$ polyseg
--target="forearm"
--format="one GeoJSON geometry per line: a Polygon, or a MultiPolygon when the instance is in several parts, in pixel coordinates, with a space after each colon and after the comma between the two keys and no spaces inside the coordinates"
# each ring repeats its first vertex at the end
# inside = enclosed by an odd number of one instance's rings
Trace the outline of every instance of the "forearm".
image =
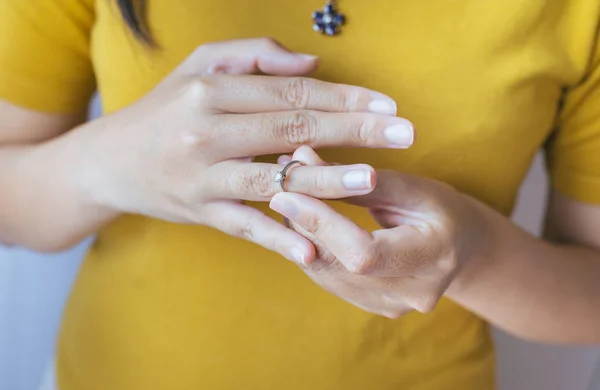
{"type": "Polygon", "coordinates": [[[524,338],[551,343],[600,343],[600,254],[589,248],[554,244],[537,239],[513,225],[509,220],[491,210],[483,210],[489,231],[484,251],[477,255],[465,268],[447,292],[447,296],[499,327],[524,338]]]}
{"type": "Polygon", "coordinates": [[[85,176],[85,167],[89,162],[85,146],[86,137],[94,132],[94,122],[48,142],[34,145],[0,147],[0,187],[2,191],[0,202],[0,242],[11,245],[19,245],[42,251],[56,251],[68,248],[87,236],[93,233],[116,217],[117,213],[94,202],[89,181],[85,176]]]}

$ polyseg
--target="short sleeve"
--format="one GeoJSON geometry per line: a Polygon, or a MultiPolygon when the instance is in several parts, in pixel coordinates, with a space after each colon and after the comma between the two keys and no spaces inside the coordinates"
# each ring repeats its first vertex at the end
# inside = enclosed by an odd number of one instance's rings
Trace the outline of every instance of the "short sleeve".
{"type": "Polygon", "coordinates": [[[566,91],[557,121],[556,132],[548,143],[546,151],[548,168],[551,182],[554,189],[571,198],[582,202],[600,204],[600,51],[596,47],[596,52],[592,54],[588,72],[578,85],[566,91]]]}
{"type": "Polygon", "coordinates": [[[0,98],[24,107],[46,112],[61,113],[75,113],[85,109],[95,89],[95,81],[90,55],[90,38],[94,20],[94,7],[93,0],[0,0],[0,98]]]}

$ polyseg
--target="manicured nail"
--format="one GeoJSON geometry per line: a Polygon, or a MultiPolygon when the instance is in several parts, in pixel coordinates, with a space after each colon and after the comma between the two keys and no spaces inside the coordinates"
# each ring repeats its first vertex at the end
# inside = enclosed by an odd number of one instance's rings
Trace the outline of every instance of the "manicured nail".
{"type": "Polygon", "coordinates": [[[384,135],[387,140],[394,146],[402,148],[406,148],[412,145],[414,140],[414,131],[413,126],[407,123],[402,123],[389,126],[384,130],[384,135]]]}
{"type": "Polygon", "coordinates": [[[296,263],[305,265],[306,263],[306,256],[304,252],[301,248],[297,247],[292,247],[290,250],[289,258],[296,263]]]}
{"type": "Polygon", "coordinates": [[[271,199],[270,204],[270,208],[275,211],[281,214],[291,220],[295,220],[298,214],[298,210],[291,200],[289,198],[290,193],[278,193],[271,199]]]}
{"type": "Polygon", "coordinates": [[[293,159],[286,155],[283,155],[278,158],[278,163],[282,165],[285,165],[292,161],[292,160],[293,159]]]}
{"type": "Polygon", "coordinates": [[[347,190],[367,190],[372,188],[371,177],[371,171],[364,169],[356,169],[346,172],[342,177],[342,182],[344,186],[347,190]]]}
{"type": "Polygon", "coordinates": [[[299,60],[306,61],[310,59],[301,54],[281,52],[282,53],[276,53],[266,54],[262,55],[262,59],[263,58],[270,61],[275,62],[286,65],[288,64],[295,63],[299,60]]]}
{"type": "Polygon", "coordinates": [[[297,55],[301,58],[308,61],[313,61],[319,58],[317,57],[319,56],[314,55],[298,53],[297,55]]]}
{"type": "Polygon", "coordinates": [[[396,115],[397,111],[397,107],[396,103],[392,100],[388,99],[377,99],[371,101],[368,105],[368,110],[373,113],[381,114],[386,115],[396,115]]]}

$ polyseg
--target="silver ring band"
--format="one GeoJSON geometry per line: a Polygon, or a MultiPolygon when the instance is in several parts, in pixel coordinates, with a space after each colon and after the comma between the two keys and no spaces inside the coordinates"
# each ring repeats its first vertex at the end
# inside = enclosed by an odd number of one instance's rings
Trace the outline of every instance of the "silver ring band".
{"type": "Polygon", "coordinates": [[[274,181],[279,184],[280,187],[282,192],[286,192],[285,187],[285,181],[287,177],[289,171],[293,166],[298,165],[304,166],[306,165],[303,161],[294,160],[285,165],[283,169],[280,171],[278,171],[275,177],[274,181]]]}
{"type": "MultiPolygon", "coordinates": [[[[288,172],[293,166],[298,165],[304,166],[306,165],[303,161],[294,160],[285,165],[283,169],[276,174],[275,178],[275,182],[279,184],[282,192],[286,192],[285,188],[284,183],[287,177],[288,172]]],[[[286,227],[292,230],[294,230],[292,225],[289,219],[283,216],[283,222],[286,227]]]]}

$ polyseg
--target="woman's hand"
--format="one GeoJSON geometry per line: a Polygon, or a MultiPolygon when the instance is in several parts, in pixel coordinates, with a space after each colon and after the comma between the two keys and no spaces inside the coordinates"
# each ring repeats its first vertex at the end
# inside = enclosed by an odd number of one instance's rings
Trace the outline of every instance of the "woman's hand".
{"type": "MultiPolygon", "coordinates": [[[[263,39],[203,45],[148,95],[132,106],[100,120],[101,131],[95,131],[84,148],[87,159],[80,172],[96,202],[120,212],[141,214],[174,222],[208,225],[232,235],[248,239],[295,260],[315,252],[306,239],[282,226],[253,208],[243,205],[239,200],[268,201],[279,189],[273,178],[282,167],[276,164],[252,163],[253,156],[292,151],[304,144],[314,147],[360,147],[399,148],[408,147],[412,141],[412,127],[408,121],[395,117],[396,105],[388,96],[359,87],[332,84],[306,78],[284,76],[311,72],[317,65],[314,57],[291,53],[272,41],[263,39]],[[270,73],[280,77],[253,75],[248,73],[270,73]]],[[[288,190],[322,198],[337,198],[367,193],[372,190],[373,169],[366,165],[332,167],[296,167],[286,183],[288,190]]]]}
{"type": "MultiPolygon", "coordinates": [[[[270,207],[290,219],[295,229],[313,242],[317,250],[317,259],[299,265],[315,282],[334,294],[365,310],[392,318],[396,318],[412,310],[427,312],[433,309],[446,290],[465,266],[481,248],[486,226],[474,201],[444,183],[390,171],[377,171],[378,187],[370,194],[352,198],[346,201],[367,208],[384,229],[369,233],[321,201],[305,195],[292,193],[281,193],[274,196],[270,207]]],[[[320,166],[327,165],[309,147],[302,147],[294,154],[293,159],[320,166]]],[[[284,164],[291,157],[283,156],[279,161],[284,164]]]]}

